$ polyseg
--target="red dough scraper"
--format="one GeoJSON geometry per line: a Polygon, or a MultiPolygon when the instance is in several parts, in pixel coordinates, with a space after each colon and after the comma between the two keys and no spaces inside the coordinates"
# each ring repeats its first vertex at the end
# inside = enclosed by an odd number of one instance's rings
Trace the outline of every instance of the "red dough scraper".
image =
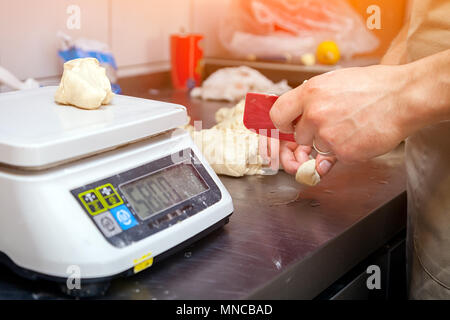
{"type": "Polygon", "coordinates": [[[269,114],[270,110],[275,102],[279,97],[275,95],[256,93],[247,93],[245,101],[245,105],[243,121],[246,128],[253,130],[257,133],[271,138],[275,129],[278,135],[273,137],[282,140],[291,141],[295,142],[294,135],[279,132],[274,125],[269,114]]]}

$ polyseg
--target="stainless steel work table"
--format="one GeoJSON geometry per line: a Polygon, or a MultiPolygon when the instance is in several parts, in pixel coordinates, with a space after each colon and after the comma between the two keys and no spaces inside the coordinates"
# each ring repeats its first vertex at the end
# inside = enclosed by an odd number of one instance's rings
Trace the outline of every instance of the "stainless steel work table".
{"type": "MultiPolygon", "coordinates": [[[[232,299],[259,298],[313,298],[404,228],[406,219],[405,174],[403,160],[403,147],[399,146],[395,151],[366,163],[350,165],[337,164],[330,174],[316,187],[305,187],[296,183],[293,177],[281,172],[274,176],[249,176],[241,178],[220,177],[233,198],[235,209],[229,223],[186,249],[154,265],[149,269],[134,276],[113,281],[110,289],[104,298],[123,299],[232,299]]],[[[42,281],[32,282],[21,279],[4,267],[0,267],[0,299],[42,299],[65,298],[55,288],[42,281]]],[[[153,91],[153,96],[147,92],[132,92],[131,94],[149,98],[176,102],[187,106],[193,120],[204,119],[204,128],[213,125],[214,113],[219,107],[231,104],[188,99],[187,94],[168,90],[153,91]]]]}

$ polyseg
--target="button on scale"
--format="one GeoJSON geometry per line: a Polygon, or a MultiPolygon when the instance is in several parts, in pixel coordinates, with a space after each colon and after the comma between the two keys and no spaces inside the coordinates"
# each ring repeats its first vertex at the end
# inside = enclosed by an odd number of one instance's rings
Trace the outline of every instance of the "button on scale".
{"type": "Polygon", "coordinates": [[[86,191],[79,194],[78,196],[80,200],[83,204],[86,209],[91,216],[95,216],[96,215],[107,210],[105,203],[104,203],[95,190],[91,189],[91,190],[86,191]]]}
{"type": "Polygon", "coordinates": [[[108,208],[113,208],[118,206],[124,203],[122,199],[112,185],[112,184],[108,183],[108,184],[103,185],[96,188],[96,191],[100,194],[108,208]]]}
{"type": "Polygon", "coordinates": [[[123,230],[127,230],[137,225],[138,223],[129,209],[124,205],[120,205],[120,206],[114,208],[110,210],[111,213],[119,224],[120,226],[123,230]]]}
{"type": "MultiPolygon", "coordinates": [[[[119,233],[123,230],[127,230],[139,224],[129,209],[124,204],[124,202],[115,189],[112,184],[108,183],[100,186],[95,189],[92,189],[79,194],[78,196],[81,201],[90,214],[93,216],[96,223],[100,229],[107,237],[111,237],[119,233]],[[106,210],[110,208],[110,212],[106,210]]],[[[155,228],[159,228],[160,224],[170,221],[177,217],[187,213],[192,207],[192,205],[188,205],[184,207],[168,214],[158,219],[150,225],[155,228]]]]}
{"type": "Polygon", "coordinates": [[[79,194],[78,197],[94,220],[100,229],[107,237],[111,237],[119,233],[123,230],[127,230],[139,224],[131,212],[124,204],[124,202],[113,186],[109,183],[93,189],[88,190],[79,194]]]}
{"type": "Polygon", "coordinates": [[[122,232],[122,230],[111,214],[111,213],[107,211],[97,215],[93,217],[94,220],[106,237],[111,237],[122,232]]]}

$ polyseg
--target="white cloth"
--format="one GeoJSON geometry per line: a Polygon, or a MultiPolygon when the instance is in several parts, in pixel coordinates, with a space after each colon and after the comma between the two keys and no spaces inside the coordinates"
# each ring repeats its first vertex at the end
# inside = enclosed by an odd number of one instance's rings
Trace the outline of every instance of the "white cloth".
{"type": "Polygon", "coordinates": [[[291,89],[286,80],[283,80],[277,83],[274,83],[256,70],[246,66],[239,66],[241,67],[223,68],[218,70],[209,76],[203,83],[201,87],[194,88],[191,92],[191,96],[201,98],[205,100],[217,100],[238,101],[245,98],[245,95],[249,92],[254,92],[267,93],[279,95],[291,89]]]}

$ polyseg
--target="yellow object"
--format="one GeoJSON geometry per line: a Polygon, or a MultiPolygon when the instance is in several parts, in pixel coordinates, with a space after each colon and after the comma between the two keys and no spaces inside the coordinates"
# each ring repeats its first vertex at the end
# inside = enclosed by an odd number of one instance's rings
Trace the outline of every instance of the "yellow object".
{"type": "Polygon", "coordinates": [[[118,206],[124,203],[122,199],[112,185],[112,184],[109,183],[96,188],[97,193],[106,205],[110,209],[118,206]]]}
{"type": "Polygon", "coordinates": [[[78,197],[88,211],[90,215],[94,216],[98,214],[107,210],[106,203],[103,202],[102,199],[97,192],[93,189],[89,190],[79,194],[78,197]]]}
{"type": "Polygon", "coordinates": [[[316,57],[318,62],[322,64],[333,65],[337,63],[339,61],[340,57],[340,52],[338,47],[336,43],[332,41],[324,41],[318,45],[316,52],[316,57]]]}
{"type": "Polygon", "coordinates": [[[316,58],[314,54],[312,53],[306,53],[308,54],[303,54],[300,59],[302,63],[306,66],[311,66],[315,64],[316,60],[316,58]]]}
{"type": "Polygon", "coordinates": [[[148,253],[140,258],[133,261],[134,263],[134,273],[137,273],[149,267],[153,264],[153,258],[151,255],[151,253],[148,253]]]}

